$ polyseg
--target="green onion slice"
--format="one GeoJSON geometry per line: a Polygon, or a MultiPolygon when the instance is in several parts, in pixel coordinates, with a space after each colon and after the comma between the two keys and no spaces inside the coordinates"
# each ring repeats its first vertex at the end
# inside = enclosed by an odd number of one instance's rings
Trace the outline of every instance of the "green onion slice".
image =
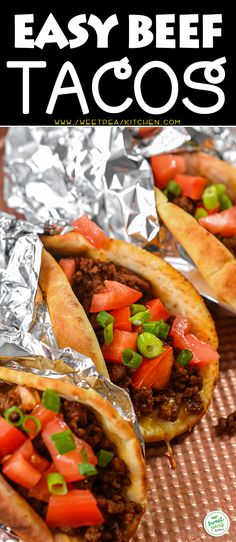
{"type": "Polygon", "coordinates": [[[140,334],[137,341],[137,346],[140,353],[147,358],[151,359],[160,355],[162,351],[163,346],[163,342],[153,334],[149,332],[145,332],[141,334],[140,334]]]}
{"type": "Polygon", "coordinates": [[[42,400],[43,406],[49,410],[53,411],[57,413],[60,411],[61,403],[60,397],[56,391],[49,389],[45,389],[42,395],[42,400]]]}
{"type": "Polygon", "coordinates": [[[170,180],[167,185],[167,191],[172,194],[176,196],[179,196],[181,192],[181,186],[174,181],[170,180]]]}
{"type": "Polygon", "coordinates": [[[135,315],[136,313],[143,312],[147,310],[145,305],[139,304],[131,304],[130,309],[131,316],[135,315]]]}
{"type": "Polygon", "coordinates": [[[145,311],[138,312],[132,316],[129,320],[132,324],[132,325],[137,326],[141,325],[149,320],[151,316],[150,311],[150,309],[146,309],[145,311]]]}
{"type": "Polygon", "coordinates": [[[51,435],[51,440],[52,440],[60,455],[64,455],[64,454],[76,449],[76,445],[75,440],[71,431],[70,430],[67,430],[51,435]]]}
{"type": "Polygon", "coordinates": [[[234,206],[230,198],[225,194],[220,197],[220,207],[221,211],[228,209],[234,206]]]}
{"type": "Polygon", "coordinates": [[[48,489],[51,494],[64,495],[68,493],[67,484],[64,478],[61,474],[57,473],[51,473],[47,475],[47,483],[48,489]]]}
{"type": "Polygon", "coordinates": [[[222,183],[217,183],[213,185],[215,186],[218,197],[220,199],[222,195],[224,195],[226,192],[226,186],[222,183]]]}
{"type": "Polygon", "coordinates": [[[86,450],[84,449],[86,448],[82,448],[81,451],[81,453],[83,460],[84,463],[88,463],[88,455],[86,450]]]}
{"type": "Polygon", "coordinates": [[[143,330],[147,332],[153,333],[155,335],[159,338],[164,339],[166,339],[168,335],[170,330],[170,326],[161,319],[157,321],[148,322],[144,324],[143,325],[143,330]]]}
{"type": "Polygon", "coordinates": [[[183,349],[179,355],[178,354],[177,361],[178,363],[185,366],[186,365],[188,365],[191,360],[193,357],[193,356],[192,352],[186,349],[183,349]]]}
{"type": "Polygon", "coordinates": [[[126,348],[122,353],[122,364],[126,366],[133,369],[137,369],[140,365],[142,362],[142,356],[136,352],[129,348],[126,348]]]}
{"type": "Polygon", "coordinates": [[[217,192],[215,185],[213,185],[206,188],[203,193],[202,198],[204,205],[207,210],[211,210],[215,208],[219,205],[219,200],[217,192]]]}
{"type": "Polygon", "coordinates": [[[113,323],[109,323],[104,329],[104,339],[106,344],[109,345],[110,345],[113,340],[113,323]]]}
{"type": "Polygon", "coordinates": [[[80,463],[79,465],[78,463],[78,468],[81,475],[86,476],[91,476],[96,475],[98,471],[97,470],[95,466],[89,463],[80,463]]]}
{"type": "Polygon", "coordinates": [[[114,317],[107,312],[105,311],[100,311],[97,315],[96,319],[99,325],[104,328],[110,324],[114,323],[114,317]]]}
{"type": "Polygon", "coordinates": [[[34,416],[28,415],[24,417],[24,420],[22,425],[22,429],[28,433],[31,434],[35,434],[39,432],[41,428],[41,421],[34,416]],[[30,419],[30,426],[27,426],[27,421],[29,421],[30,419]],[[33,423],[33,429],[32,426],[32,421],[33,423]]]}
{"type": "Polygon", "coordinates": [[[19,407],[15,406],[13,406],[4,411],[3,415],[6,420],[12,425],[16,427],[21,427],[24,421],[24,415],[22,411],[19,407]],[[16,413],[18,417],[17,417],[16,421],[15,421],[11,419],[11,415],[13,414],[16,413]]]}
{"type": "Polygon", "coordinates": [[[102,449],[98,452],[97,458],[98,456],[98,466],[105,468],[110,462],[113,458],[114,457],[114,453],[113,452],[102,449]]]}
{"type": "Polygon", "coordinates": [[[194,215],[196,219],[198,219],[202,218],[206,216],[208,216],[208,215],[207,211],[203,208],[200,207],[196,209],[195,215],[194,215]]]}

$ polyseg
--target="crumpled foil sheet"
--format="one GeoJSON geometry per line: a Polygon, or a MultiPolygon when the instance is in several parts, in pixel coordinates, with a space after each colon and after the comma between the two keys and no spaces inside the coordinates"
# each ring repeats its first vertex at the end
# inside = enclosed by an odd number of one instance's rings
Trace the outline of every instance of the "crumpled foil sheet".
{"type": "Polygon", "coordinates": [[[48,220],[55,221],[60,220],[70,223],[72,219],[86,213],[97,221],[109,235],[115,236],[119,230],[119,237],[126,240],[135,239],[139,243],[150,241],[156,236],[159,227],[153,191],[153,182],[149,164],[142,154],[138,153],[134,148],[131,132],[119,127],[104,127],[82,128],[52,127],[46,128],[32,127],[10,128],[6,141],[5,197],[10,208],[16,209],[32,222],[42,226],[48,220]]]}
{"type": "MultiPolygon", "coordinates": [[[[153,189],[154,184],[151,168],[147,158],[165,152],[175,152],[203,150],[217,155],[232,163],[236,163],[236,127],[163,127],[156,130],[154,134],[144,138],[139,138],[139,128],[107,127],[16,127],[9,130],[6,142],[6,153],[5,198],[9,206],[21,212],[41,230],[49,234],[62,233],[71,229],[72,219],[85,213],[96,220],[109,236],[124,239],[158,252],[189,279],[203,296],[222,306],[202,276],[181,246],[168,233],[163,227],[160,229],[156,212],[153,189]],[[210,140],[212,148],[206,147],[206,139],[210,140]]],[[[222,305],[231,311],[235,313],[231,306],[222,305]]]]}
{"type": "Polygon", "coordinates": [[[22,329],[28,330],[31,323],[35,297],[37,289],[41,258],[42,245],[36,233],[34,233],[34,227],[23,221],[18,221],[11,215],[4,213],[0,213],[0,305],[1,309],[0,314],[0,323],[12,326],[18,329],[22,329]]]}
{"type": "Polygon", "coordinates": [[[221,158],[235,166],[236,166],[236,127],[227,127],[223,126],[217,127],[195,126],[191,129],[193,137],[200,143],[203,142],[206,136],[212,141],[213,150],[217,152],[221,158]]]}
{"type": "MultiPolygon", "coordinates": [[[[132,423],[139,439],[144,453],[144,445],[132,404],[129,395],[122,389],[116,386],[105,377],[99,374],[91,359],[69,348],[61,350],[51,347],[39,341],[29,333],[4,326],[0,324],[0,364],[19,371],[28,372],[45,377],[59,379],[68,379],[76,385],[88,389],[93,389],[114,406],[119,412],[123,418],[132,423]]],[[[19,539],[14,537],[9,529],[0,524],[0,542],[14,542],[19,539]]]]}

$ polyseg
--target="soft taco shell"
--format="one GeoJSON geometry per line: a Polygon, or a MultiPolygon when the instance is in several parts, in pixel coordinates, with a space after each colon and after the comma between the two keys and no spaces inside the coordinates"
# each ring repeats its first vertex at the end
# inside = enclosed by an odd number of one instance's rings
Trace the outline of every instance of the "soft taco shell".
{"type": "Polygon", "coordinates": [[[47,251],[43,249],[42,254],[42,261],[40,273],[39,282],[44,298],[48,305],[51,320],[53,328],[59,348],[64,348],[68,346],[81,353],[92,358],[100,372],[108,376],[107,370],[96,336],[83,308],[78,302],[76,297],[68,286],[64,273],[54,259],[47,251]]]}
{"type": "MultiPolygon", "coordinates": [[[[215,348],[219,345],[213,321],[202,299],[191,284],[177,271],[160,258],[138,247],[119,240],[109,240],[105,249],[97,250],[78,233],[74,231],[61,236],[43,236],[42,240],[47,249],[55,255],[64,257],[82,255],[105,261],[111,261],[118,265],[122,265],[149,281],[152,285],[153,295],[160,298],[174,316],[179,314],[188,318],[191,323],[191,330],[199,338],[205,341],[215,348]]],[[[183,410],[176,422],[169,422],[158,419],[155,413],[141,418],[140,425],[145,441],[170,440],[179,434],[189,430],[197,424],[202,415],[190,415],[183,410]]],[[[204,382],[201,394],[205,411],[210,401],[218,374],[218,361],[200,369],[204,382]]],[[[62,279],[68,296],[74,299],[74,294],[64,274],[62,279]]],[[[51,303],[50,310],[51,314],[55,314],[55,307],[51,303]]],[[[59,266],[54,269],[61,276],[62,271],[59,266]]],[[[61,332],[66,335],[65,328],[61,332]]]]}
{"type": "MultiPolygon", "coordinates": [[[[130,484],[125,490],[125,495],[128,499],[141,504],[144,510],[146,502],[146,470],[139,442],[130,424],[121,417],[115,408],[94,390],[79,388],[73,384],[67,382],[41,377],[30,373],[13,370],[5,367],[0,367],[0,379],[8,383],[22,385],[42,391],[48,388],[55,390],[63,397],[80,403],[92,409],[103,428],[104,432],[116,446],[118,456],[126,463],[129,471],[130,484]]],[[[20,496],[0,474],[0,523],[6,524],[19,536],[23,538],[24,542],[70,542],[83,542],[83,536],[70,536],[63,533],[53,534],[39,516],[21,496],[20,496]]],[[[129,526],[125,534],[127,542],[135,532],[141,517],[139,515],[129,526]]]]}
{"type": "Polygon", "coordinates": [[[222,301],[236,307],[236,260],[229,250],[216,237],[201,226],[195,218],[176,205],[168,201],[166,197],[160,190],[156,188],[155,193],[157,209],[160,216],[164,223],[174,236],[182,245],[209,284],[211,286],[222,301]]]}

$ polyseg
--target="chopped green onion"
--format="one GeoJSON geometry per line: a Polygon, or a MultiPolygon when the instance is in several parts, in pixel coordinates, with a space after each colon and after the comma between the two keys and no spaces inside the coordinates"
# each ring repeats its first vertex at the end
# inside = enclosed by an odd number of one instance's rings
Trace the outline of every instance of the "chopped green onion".
{"type": "Polygon", "coordinates": [[[126,366],[133,369],[137,369],[142,362],[142,356],[136,352],[129,348],[126,348],[122,353],[122,364],[126,366]]]}
{"type": "Polygon", "coordinates": [[[86,476],[92,476],[97,474],[97,470],[95,466],[89,463],[80,463],[79,465],[78,463],[78,468],[81,475],[86,476]]]}
{"type": "Polygon", "coordinates": [[[62,455],[66,453],[76,449],[76,445],[75,440],[71,431],[69,430],[64,430],[66,431],[59,432],[52,435],[51,436],[51,440],[52,440],[60,455],[62,455]]]}
{"type": "Polygon", "coordinates": [[[157,321],[148,322],[143,324],[143,329],[144,331],[152,333],[159,338],[164,339],[166,339],[169,333],[170,329],[170,325],[167,324],[161,319],[157,321]]]}
{"type": "Polygon", "coordinates": [[[81,452],[81,453],[83,460],[84,463],[88,463],[88,455],[84,447],[83,449],[82,447],[81,452]]]}
{"type": "Polygon", "coordinates": [[[219,205],[219,200],[216,188],[213,184],[212,186],[208,186],[204,191],[202,197],[203,202],[205,207],[207,210],[211,210],[215,208],[219,205]]]}
{"type": "Polygon", "coordinates": [[[45,389],[42,395],[42,402],[44,407],[57,413],[60,411],[61,402],[60,397],[56,391],[49,389],[45,389]]]}
{"type": "Polygon", "coordinates": [[[145,305],[139,304],[131,304],[130,309],[131,316],[135,315],[136,313],[143,312],[147,310],[145,305]]]}
{"type": "Polygon", "coordinates": [[[149,332],[145,332],[141,334],[140,334],[137,341],[137,346],[140,353],[144,356],[151,359],[160,355],[162,351],[163,343],[160,339],[159,339],[153,334],[149,332]]]}
{"type": "Polygon", "coordinates": [[[105,468],[110,462],[113,458],[114,457],[114,453],[113,452],[102,449],[98,452],[97,458],[98,456],[98,466],[105,468]]]}
{"type": "Polygon", "coordinates": [[[51,494],[60,495],[64,495],[68,493],[67,484],[64,478],[61,474],[57,473],[51,473],[47,475],[47,483],[48,489],[51,494]]]}
{"type": "Polygon", "coordinates": [[[132,325],[137,326],[141,325],[149,320],[151,316],[150,311],[150,309],[147,309],[147,310],[139,312],[138,312],[132,316],[129,320],[132,324],[132,325]]]}
{"type": "Polygon", "coordinates": [[[221,211],[228,209],[234,206],[230,198],[225,194],[220,197],[220,207],[221,211]]]}
{"type": "Polygon", "coordinates": [[[107,312],[105,311],[100,311],[97,315],[96,319],[99,325],[104,328],[110,324],[114,323],[114,317],[107,312]]]}
{"type": "Polygon", "coordinates": [[[208,216],[208,215],[207,211],[203,208],[200,207],[196,209],[195,215],[194,215],[196,219],[198,219],[208,216]]]}
{"type": "Polygon", "coordinates": [[[222,183],[217,183],[213,186],[215,186],[219,200],[226,192],[226,186],[222,183]]]}
{"type": "Polygon", "coordinates": [[[6,420],[12,425],[16,427],[21,427],[24,421],[24,415],[22,411],[19,407],[15,406],[13,406],[4,411],[3,415],[6,420]],[[15,421],[11,419],[11,415],[16,413],[17,414],[17,418],[16,421],[15,421]]]}
{"type": "Polygon", "coordinates": [[[176,196],[179,196],[181,192],[181,186],[179,185],[174,181],[170,180],[167,185],[167,191],[176,196]]]}
{"type": "Polygon", "coordinates": [[[183,349],[179,355],[178,354],[177,361],[178,363],[185,366],[186,365],[188,365],[190,361],[193,357],[193,356],[192,352],[186,349],[183,349]]]}
{"type": "Polygon", "coordinates": [[[41,428],[41,424],[40,420],[33,416],[29,415],[28,415],[26,416],[25,417],[22,425],[22,429],[28,433],[33,434],[35,434],[39,432],[41,428]],[[27,421],[30,420],[31,423],[32,421],[34,425],[33,429],[32,427],[27,427],[27,421]]]}
{"type": "Polygon", "coordinates": [[[113,339],[113,323],[109,323],[104,329],[104,339],[106,344],[109,345],[110,345],[113,339]]]}

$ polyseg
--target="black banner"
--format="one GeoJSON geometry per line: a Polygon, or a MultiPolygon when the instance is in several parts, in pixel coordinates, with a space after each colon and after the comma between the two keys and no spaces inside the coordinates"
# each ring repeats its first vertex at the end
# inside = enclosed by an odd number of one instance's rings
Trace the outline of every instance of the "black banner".
{"type": "Polygon", "coordinates": [[[236,116],[234,102],[236,93],[234,71],[234,18],[230,12],[220,8],[199,10],[198,2],[192,10],[158,7],[139,10],[128,8],[125,13],[116,8],[115,3],[109,10],[89,8],[89,3],[78,3],[77,9],[65,4],[63,12],[50,8],[34,9],[33,4],[27,9],[9,9],[2,20],[0,39],[0,75],[1,79],[0,94],[0,124],[5,125],[105,125],[109,124],[138,125],[236,125],[236,116]]]}

